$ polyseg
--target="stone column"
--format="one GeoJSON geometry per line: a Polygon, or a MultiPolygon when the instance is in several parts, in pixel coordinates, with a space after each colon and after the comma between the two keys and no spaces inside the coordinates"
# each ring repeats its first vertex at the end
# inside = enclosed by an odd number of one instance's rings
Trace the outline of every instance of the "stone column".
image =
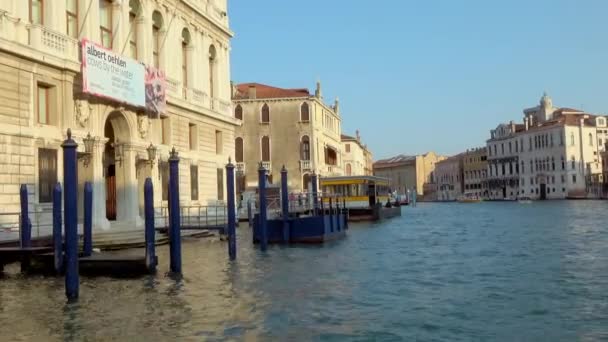
{"type": "Polygon", "coordinates": [[[93,187],[93,228],[96,229],[108,230],[110,227],[110,223],[106,217],[106,180],[104,174],[103,155],[107,138],[101,138],[95,142],[89,166],[91,169],[91,180],[93,187]]]}

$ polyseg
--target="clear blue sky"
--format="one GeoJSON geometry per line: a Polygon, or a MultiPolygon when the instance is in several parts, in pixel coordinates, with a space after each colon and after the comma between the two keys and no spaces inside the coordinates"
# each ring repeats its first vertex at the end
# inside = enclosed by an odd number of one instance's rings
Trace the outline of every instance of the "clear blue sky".
{"type": "Polygon", "coordinates": [[[326,101],[331,103],[337,95],[340,99],[344,134],[360,129],[362,137],[372,150],[376,159],[400,153],[413,154],[433,150],[440,153],[453,154],[469,148],[484,145],[491,129],[501,122],[521,121],[523,108],[536,105],[545,90],[552,96],[555,106],[580,108],[595,113],[608,113],[608,0],[514,0],[504,1],[482,0],[376,0],[229,0],[231,27],[236,32],[232,44],[232,79],[236,82],[258,82],[288,88],[307,87],[312,91],[317,78],[321,80],[326,101]]]}

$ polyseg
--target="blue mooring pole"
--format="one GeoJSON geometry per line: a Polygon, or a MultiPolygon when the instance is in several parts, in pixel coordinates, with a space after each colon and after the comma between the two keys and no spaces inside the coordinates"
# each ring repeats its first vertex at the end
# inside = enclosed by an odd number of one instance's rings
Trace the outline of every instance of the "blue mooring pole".
{"type": "Polygon", "coordinates": [[[318,207],[318,180],[317,174],[314,171],[311,177],[313,202],[314,214],[315,215],[317,215],[318,207]]]}
{"type": "Polygon", "coordinates": [[[281,171],[281,203],[283,222],[283,242],[287,244],[290,240],[289,221],[288,223],[289,214],[288,181],[288,177],[287,179],[288,174],[287,170],[283,164],[281,171]]]}
{"type": "Polygon", "coordinates": [[[268,242],[267,235],[267,216],[266,193],[266,171],[261,162],[258,171],[259,180],[258,178],[259,202],[260,238],[260,246],[262,251],[266,251],[268,242]]]}
{"type": "Polygon", "coordinates": [[[170,222],[169,236],[170,244],[170,271],[176,273],[182,274],[181,249],[181,234],[179,193],[179,157],[174,147],[170,153],[169,164],[169,190],[170,222]]]}
{"type": "Polygon", "coordinates": [[[253,226],[253,221],[252,208],[251,201],[249,198],[247,201],[247,211],[249,227],[252,228],[253,226]]]}
{"type": "MultiPolygon", "coordinates": [[[[20,188],[21,223],[20,228],[20,248],[27,248],[31,247],[31,223],[29,217],[28,201],[28,197],[27,186],[23,183],[20,188]]],[[[30,259],[28,255],[23,255],[21,259],[21,271],[24,272],[28,270],[30,265],[30,259]]]]}
{"type": "Polygon", "coordinates": [[[83,256],[91,256],[93,247],[92,236],[92,215],[93,193],[92,186],[91,182],[85,182],[84,189],[84,215],[83,236],[84,234],[83,243],[83,256]]]}
{"type": "Polygon", "coordinates": [[[146,266],[149,272],[155,272],[157,263],[155,252],[155,230],[154,211],[153,188],[152,178],[148,177],[145,181],[144,188],[144,199],[145,221],[145,243],[146,249],[145,253],[146,266]]]}
{"type": "Polygon", "coordinates": [[[67,138],[62,145],[63,150],[64,182],[64,194],[65,246],[65,289],[68,300],[73,300],[78,298],[79,294],[78,238],[77,223],[77,186],[78,182],[77,167],[77,144],[72,138],[70,129],[67,130],[67,138]]]}
{"type": "Polygon", "coordinates": [[[62,227],[62,202],[61,198],[62,190],[60,183],[57,183],[54,188],[53,193],[53,235],[54,257],[54,268],[57,275],[63,271],[63,261],[64,263],[63,254],[62,227]]]}
{"type": "Polygon", "coordinates": [[[231,261],[236,259],[236,206],[235,200],[236,196],[235,191],[235,177],[234,172],[235,166],[229,158],[229,162],[226,166],[227,194],[228,226],[228,245],[229,257],[231,261]]]}

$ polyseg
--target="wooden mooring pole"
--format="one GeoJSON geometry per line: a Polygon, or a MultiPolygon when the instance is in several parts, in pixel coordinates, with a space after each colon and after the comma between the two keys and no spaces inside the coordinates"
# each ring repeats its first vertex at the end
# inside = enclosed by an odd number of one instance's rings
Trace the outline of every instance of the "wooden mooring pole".
{"type": "Polygon", "coordinates": [[[236,246],[236,205],[235,198],[236,200],[235,187],[235,176],[234,174],[235,166],[230,159],[226,167],[227,193],[228,227],[227,231],[228,239],[228,246],[229,256],[230,260],[235,260],[237,255],[236,246]]]}
{"type": "Polygon", "coordinates": [[[267,235],[267,223],[266,184],[266,170],[261,162],[258,171],[258,180],[259,202],[260,238],[260,247],[262,251],[266,251],[268,242],[267,235]]]}
{"type": "Polygon", "coordinates": [[[289,222],[288,220],[289,216],[288,179],[288,174],[287,170],[283,164],[281,171],[281,202],[283,225],[283,243],[289,243],[290,239],[289,222]]]}
{"type": "Polygon", "coordinates": [[[64,213],[65,221],[65,251],[66,255],[65,272],[65,290],[68,300],[74,300],[78,298],[79,294],[79,276],[78,253],[77,211],[77,186],[78,182],[77,165],[77,144],[72,138],[70,129],[67,130],[67,138],[62,145],[63,150],[64,182],[64,201],[65,209],[64,213]]]}

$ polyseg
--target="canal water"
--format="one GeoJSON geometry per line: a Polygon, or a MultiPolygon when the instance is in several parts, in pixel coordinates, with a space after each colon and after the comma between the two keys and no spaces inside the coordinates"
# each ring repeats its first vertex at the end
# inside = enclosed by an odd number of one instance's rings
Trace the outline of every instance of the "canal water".
{"type": "Polygon", "coordinates": [[[607,201],[550,201],[539,203],[418,204],[415,208],[403,208],[403,217],[376,224],[353,224],[346,239],[322,246],[271,247],[266,254],[251,246],[251,235],[243,224],[239,231],[238,261],[228,262],[225,241],[197,240],[184,242],[184,278],[176,279],[167,276],[168,252],[166,247],[159,249],[160,270],[157,275],[139,279],[81,278],[80,299],[77,304],[65,304],[63,278],[25,277],[18,275],[18,264],[6,268],[7,273],[0,281],[0,339],[4,341],[101,340],[156,341],[176,337],[180,340],[208,341],[231,340],[260,341],[411,341],[585,341],[608,340],[608,254],[607,201]]]}

